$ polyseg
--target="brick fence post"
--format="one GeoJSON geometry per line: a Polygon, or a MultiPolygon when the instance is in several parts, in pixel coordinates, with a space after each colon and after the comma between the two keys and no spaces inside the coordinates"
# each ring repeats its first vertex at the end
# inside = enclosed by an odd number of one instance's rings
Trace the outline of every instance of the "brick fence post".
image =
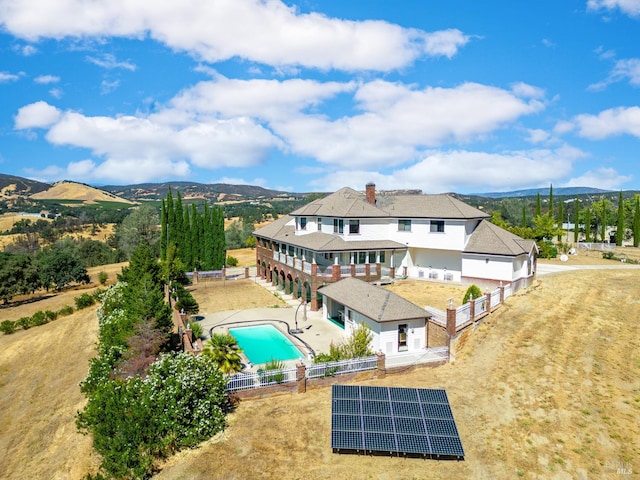
{"type": "Polygon", "coordinates": [[[306,393],[306,368],[305,364],[301,363],[296,366],[296,371],[297,393],[306,393]]]}
{"type": "Polygon", "coordinates": [[[489,314],[491,311],[492,306],[491,303],[491,292],[487,292],[485,293],[486,301],[486,310],[489,314]]]}
{"type": "Polygon", "coordinates": [[[245,278],[249,278],[249,267],[245,267],[245,273],[244,271],[245,277],[245,278]]]}
{"type": "Polygon", "coordinates": [[[475,301],[473,298],[473,296],[471,296],[469,301],[470,307],[470,320],[473,321],[474,321],[475,315],[475,301]]]}
{"type": "Polygon", "coordinates": [[[455,336],[456,332],[456,309],[451,307],[447,309],[447,320],[446,329],[447,341],[447,345],[449,349],[449,355],[451,359],[453,347],[453,340],[455,336]]]}
{"type": "Polygon", "coordinates": [[[377,358],[377,378],[385,378],[386,374],[386,358],[385,354],[381,352],[377,352],[376,354],[377,358]]]}
{"type": "Polygon", "coordinates": [[[500,303],[503,304],[505,300],[504,295],[504,287],[501,280],[499,288],[500,292],[499,296],[500,300],[500,303]]]}

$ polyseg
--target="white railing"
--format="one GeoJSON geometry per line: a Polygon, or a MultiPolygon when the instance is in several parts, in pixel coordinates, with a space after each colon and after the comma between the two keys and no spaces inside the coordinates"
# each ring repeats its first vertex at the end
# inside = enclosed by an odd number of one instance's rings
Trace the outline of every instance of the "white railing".
{"type": "Polygon", "coordinates": [[[366,273],[366,266],[363,264],[357,264],[355,267],[356,276],[357,275],[365,275],[366,273]]]}
{"type": "Polygon", "coordinates": [[[296,368],[291,369],[273,370],[264,370],[253,373],[242,373],[234,375],[228,378],[226,388],[226,392],[232,392],[257,388],[296,381],[296,368]]]}
{"type": "Polygon", "coordinates": [[[292,257],[288,257],[286,261],[286,265],[292,267],[294,266],[294,258],[292,257]]]}
{"type": "Polygon", "coordinates": [[[505,286],[504,287],[504,299],[506,300],[512,293],[511,285],[509,284],[505,286]]]}
{"type": "Polygon", "coordinates": [[[320,378],[368,370],[372,370],[377,368],[377,356],[372,356],[370,357],[360,358],[336,362],[320,363],[307,366],[306,371],[306,378],[320,378]]]}
{"type": "Polygon", "coordinates": [[[470,304],[466,303],[456,309],[456,327],[457,327],[466,323],[470,320],[470,304]]]}
{"type": "Polygon", "coordinates": [[[575,245],[577,245],[578,249],[585,250],[611,251],[615,250],[616,245],[609,243],[599,243],[583,242],[579,242],[575,245]]]}
{"type": "Polygon", "coordinates": [[[447,313],[434,307],[428,306],[424,306],[425,310],[430,314],[434,322],[439,324],[446,327],[447,321],[447,313]]]}
{"type": "Polygon", "coordinates": [[[381,276],[390,276],[391,272],[391,271],[390,267],[386,267],[382,266],[381,269],[381,276]]]}
{"type": "Polygon", "coordinates": [[[312,270],[311,263],[307,262],[304,263],[303,271],[308,274],[311,274],[312,270]]]}
{"type": "Polygon", "coordinates": [[[491,298],[490,304],[492,309],[496,307],[500,304],[500,291],[501,290],[497,289],[491,293],[490,300],[491,298]]]}
{"type": "Polygon", "coordinates": [[[370,264],[370,275],[378,275],[377,264],[370,264]]]}
{"type": "MultiPolygon", "coordinates": [[[[486,298],[487,297],[483,296],[479,298],[474,300],[474,316],[480,315],[486,311],[486,298]]],[[[493,300],[492,303],[493,305],[493,300]]]]}
{"type": "Polygon", "coordinates": [[[341,276],[351,275],[351,266],[349,265],[341,265],[340,268],[340,272],[341,276]]]}
{"type": "Polygon", "coordinates": [[[295,258],[294,261],[294,268],[298,270],[302,270],[302,266],[303,264],[301,259],[295,258]]]}
{"type": "Polygon", "coordinates": [[[324,270],[322,270],[321,274],[324,278],[325,277],[331,278],[333,274],[333,267],[332,265],[328,265],[324,270]]]}

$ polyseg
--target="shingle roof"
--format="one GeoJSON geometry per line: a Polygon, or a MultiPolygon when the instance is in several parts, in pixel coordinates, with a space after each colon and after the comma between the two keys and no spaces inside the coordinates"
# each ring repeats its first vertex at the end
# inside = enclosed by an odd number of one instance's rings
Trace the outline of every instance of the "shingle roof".
{"type": "Polygon", "coordinates": [[[473,253],[515,256],[530,253],[535,246],[534,240],[526,240],[501,228],[487,220],[483,220],[474,231],[469,240],[464,250],[465,253],[473,253]]]}
{"type": "Polygon", "coordinates": [[[368,203],[364,194],[347,187],[345,187],[323,198],[315,200],[293,211],[290,215],[297,216],[310,216],[352,218],[387,218],[385,217],[452,219],[485,218],[489,217],[489,215],[449,195],[444,194],[424,195],[377,195],[375,206],[368,203]]]}
{"type": "Polygon", "coordinates": [[[426,195],[381,195],[377,197],[377,206],[386,212],[389,216],[396,217],[419,218],[454,219],[487,218],[488,214],[457,199],[447,194],[434,194],[426,195]]]}
{"type": "Polygon", "coordinates": [[[316,232],[303,235],[295,235],[295,226],[286,224],[293,219],[288,215],[283,215],[273,222],[255,231],[254,235],[262,237],[266,237],[275,241],[285,243],[318,252],[329,251],[353,251],[406,249],[407,245],[389,240],[345,241],[342,237],[326,233],[316,232]]]}
{"type": "Polygon", "coordinates": [[[394,293],[388,290],[374,286],[353,277],[349,277],[335,283],[322,287],[318,292],[377,322],[397,321],[429,317],[430,315],[427,311],[394,293]]]}
{"type": "Polygon", "coordinates": [[[293,211],[290,215],[299,216],[316,216],[348,218],[383,217],[389,216],[385,212],[367,202],[365,196],[361,193],[347,187],[345,187],[337,191],[320,199],[315,200],[293,211]]]}

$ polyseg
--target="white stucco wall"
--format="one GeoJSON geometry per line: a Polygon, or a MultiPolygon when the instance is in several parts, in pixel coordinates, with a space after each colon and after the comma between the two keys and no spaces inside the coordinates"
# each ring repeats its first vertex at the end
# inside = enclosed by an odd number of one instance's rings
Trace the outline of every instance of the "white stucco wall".
{"type": "Polygon", "coordinates": [[[381,351],[387,355],[398,353],[398,326],[402,324],[407,324],[407,352],[420,351],[426,347],[426,323],[424,319],[418,320],[379,323],[354,311],[348,311],[350,320],[345,320],[345,336],[350,336],[352,332],[359,324],[364,323],[368,326],[372,333],[372,340],[371,347],[374,352],[381,351]]]}
{"type": "Polygon", "coordinates": [[[479,255],[463,254],[462,259],[462,275],[466,277],[486,279],[499,280],[509,282],[513,280],[513,266],[511,257],[504,257],[485,255],[479,255]]]}

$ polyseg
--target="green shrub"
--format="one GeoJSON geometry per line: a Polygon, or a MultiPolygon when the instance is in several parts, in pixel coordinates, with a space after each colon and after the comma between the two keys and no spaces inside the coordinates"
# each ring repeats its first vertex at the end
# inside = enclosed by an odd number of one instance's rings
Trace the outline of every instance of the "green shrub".
{"type": "Polygon", "coordinates": [[[552,242],[548,241],[543,241],[538,245],[539,249],[539,258],[556,258],[558,254],[558,250],[552,242]]]}
{"type": "Polygon", "coordinates": [[[4,333],[5,334],[11,334],[15,332],[16,328],[16,322],[9,320],[5,320],[0,323],[0,331],[4,333]]]}
{"type": "Polygon", "coordinates": [[[200,323],[196,322],[197,321],[193,321],[189,323],[189,328],[191,328],[194,340],[200,338],[203,334],[203,328],[200,323]]]}
{"type": "Polygon", "coordinates": [[[606,251],[602,253],[602,257],[603,259],[616,260],[615,255],[613,251],[606,251]]]}
{"type": "Polygon", "coordinates": [[[68,305],[63,307],[57,312],[58,317],[68,316],[74,313],[74,309],[72,306],[68,305]]]}
{"type": "Polygon", "coordinates": [[[48,310],[47,309],[44,313],[46,317],[48,322],[50,322],[56,320],[58,316],[58,314],[59,313],[48,310]]]}
{"type": "Polygon", "coordinates": [[[483,295],[482,292],[478,286],[474,284],[472,284],[467,290],[463,298],[462,303],[463,305],[469,302],[470,298],[477,299],[481,297],[483,295]]]}
{"type": "Polygon", "coordinates": [[[94,305],[96,301],[95,298],[91,295],[87,293],[83,293],[78,297],[75,298],[75,304],[77,309],[79,310],[90,307],[90,306],[94,305]]]}
{"type": "Polygon", "coordinates": [[[21,328],[25,330],[29,329],[32,325],[31,324],[31,317],[21,317],[16,321],[16,325],[21,328]]]}
{"type": "Polygon", "coordinates": [[[283,361],[273,359],[268,362],[264,364],[262,368],[257,371],[259,376],[261,384],[278,383],[283,382],[285,378],[282,370],[286,367],[283,361]]]}
{"type": "Polygon", "coordinates": [[[108,275],[106,272],[102,271],[98,273],[98,280],[101,285],[105,286],[108,279],[108,275]]]}
{"type": "Polygon", "coordinates": [[[92,296],[96,302],[100,302],[102,294],[107,290],[98,288],[93,292],[92,296]]]}
{"type": "Polygon", "coordinates": [[[237,266],[239,262],[238,259],[232,256],[228,256],[226,260],[226,265],[229,267],[235,267],[237,266]]]}
{"type": "Polygon", "coordinates": [[[30,322],[32,326],[39,326],[48,323],[48,319],[43,311],[38,311],[33,315],[32,316],[30,322]]]}

